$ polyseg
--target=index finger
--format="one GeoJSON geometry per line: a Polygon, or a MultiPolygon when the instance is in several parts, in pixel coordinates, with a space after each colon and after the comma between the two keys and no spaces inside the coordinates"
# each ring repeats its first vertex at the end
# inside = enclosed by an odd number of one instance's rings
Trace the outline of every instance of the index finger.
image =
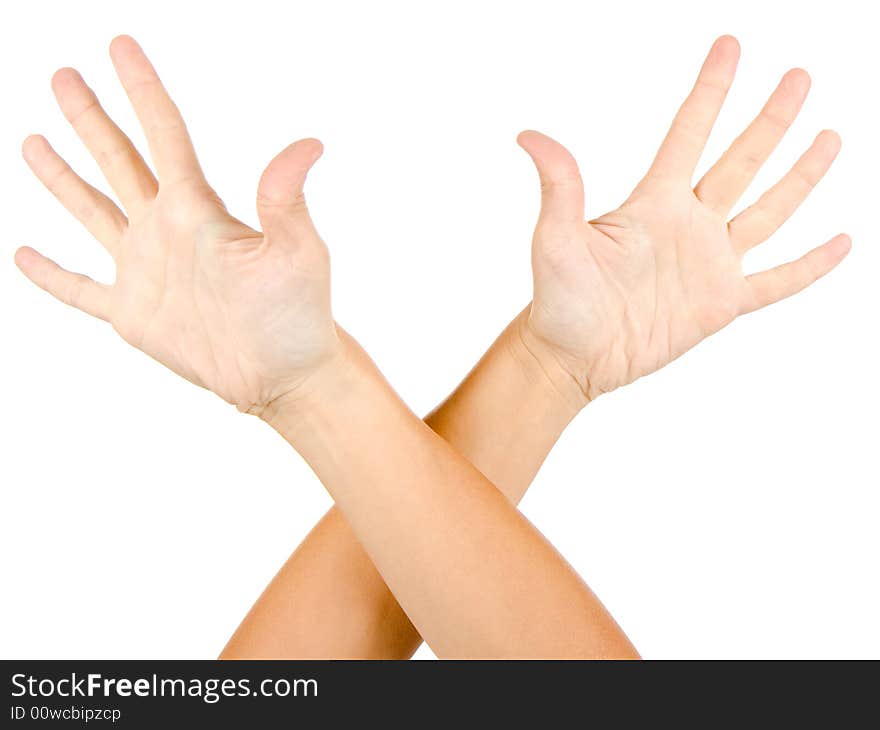
{"type": "Polygon", "coordinates": [[[719,112],[733,81],[740,53],[739,42],[731,36],[722,36],[715,41],[706,58],[692,90],[678,111],[653,163],[649,174],[686,178],[689,183],[719,112]]]}
{"type": "Polygon", "coordinates": [[[120,80],[130,100],[147,138],[160,185],[193,178],[201,179],[203,175],[183,119],[177,107],[168,94],[152,65],[137,42],[129,36],[120,36],[111,41],[110,54],[120,80]]]}

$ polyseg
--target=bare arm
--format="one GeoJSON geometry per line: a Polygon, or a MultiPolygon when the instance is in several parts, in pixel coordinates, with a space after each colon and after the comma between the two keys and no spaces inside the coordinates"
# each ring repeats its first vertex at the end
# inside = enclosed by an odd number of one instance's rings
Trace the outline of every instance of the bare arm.
{"type": "MultiPolygon", "coordinates": [[[[255,604],[220,655],[226,659],[263,658],[409,658],[422,639],[397,602],[337,507],[333,507],[300,544],[255,604]]],[[[519,502],[550,449],[584,401],[569,379],[559,373],[554,361],[543,356],[539,343],[531,341],[525,326],[528,310],[512,321],[464,381],[448,399],[425,419],[425,423],[475,466],[513,503],[519,502]]]]}
{"type": "Polygon", "coordinates": [[[138,44],[124,36],[111,43],[111,59],[147,135],[155,174],[76,72],[67,68],[54,75],[53,88],[63,111],[99,164],[124,209],[81,179],[41,137],[27,138],[22,152],[35,174],[108,250],[116,265],[115,282],[106,285],[63,269],[31,248],[21,248],[15,262],[33,282],[64,302],[110,323],[123,338],[187,379],[218,394],[241,410],[267,419],[307,458],[339,503],[362,544],[415,623],[441,653],[450,655],[620,653],[629,643],[579,578],[490,482],[403,406],[356,344],[337,327],[330,312],[329,255],[310,218],[303,192],[305,176],[322,152],[319,141],[307,138],[284,149],[266,168],[258,185],[257,206],[262,232],[234,219],[205,179],[181,115],[138,44]],[[518,635],[555,605],[560,624],[546,633],[533,627],[518,642],[518,635]],[[484,559],[503,552],[507,557],[494,565],[484,559]]]}
{"type": "MultiPolygon", "coordinates": [[[[765,240],[790,216],[830,166],[840,146],[836,134],[824,131],[784,178],[751,207],[728,222],[724,218],[797,115],[809,88],[809,76],[798,68],[786,74],[757,118],[695,187],[689,179],[735,72],[739,49],[735,39],[723,36],[714,44],[690,96],[686,99],[651,169],[620,209],[584,223],[583,189],[576,163],[560,144],[531,131],[519,139],[539,169],[544,200],[534,240],[535,303],[512,324],[454,395],[425,421],[496,484],[510,500],[518,500],[567,421],[564,406],[553,416],[558,403],[581,403],[657,369],[736,317],[799,291],[833,268],[850,248],[847,237],[839,236],[797,261],[745,278],[740,267],[743,252],[765,240]]],[[[332,509],[273,581],[226,648],[222,656],[409,656],[419,638],[380,580],[338,513],[332,509]],[[302,611],[327,611],[339,605],[340,627],[356,619],[359,628],[327,646],[324,633],[311,628],[304,638],[300,627],[316,625],[302,611]],[[312,570],[312,558],[328,570],[312,570]]]]}
{"type": "MultiPolygon", "coordinates": [[[[108,250],[116,265],[116,281],[107,285],[65,270],[32,249],[20,248],[15,261],[33,282],[60,300],[108,322],[126,340],[182,376],[213,391],[243,411],[266,417],[271,406],[294,403],[310,382],[344,354],[363,382],[341,394],[343,402],[384,408],[380,431],[405,443],[410,466],[435,460],[454,480],[437,491],[439,501],[461,496],[480,506],[501,535],[519,536],[558,579],[559,591],[595,607],[591,594],[554,555],[496,490],[422,426],[417,426],[362,354],[339,336],[330,311],[328,255],[306,209],[302,190],[306,174],[322,152],[317,140],[303,140],[280,152],[262,175],[257,198],[262,231],[254,230],[230,215],[204,178],[180,114],[138,45],[122,36],[111,47],[111,56],[148,138],[155,174],[74,70],[64,69],[52,81],[60,106],[100,166],[123,209],[76,175],[42,137],[29,137],[22,151],[35,174],[108,250]]],[[[534,297],[521,328],[554,386],[566,393],[574,383],[578,399],[588,400],[656,370],[735,318],[800,291],[833,268],[849,251],[849,238],[840,235],[797,260],[746,278],[740,267],[744,252],[773,235],[827,171],[839,148],[839,137],[823,132],[784,178],[749,208],[728,221],[729,211],[797,114],[809,84],[804,71],[789,71],[757,118],[694,188],[690,177],[734,74],[739,48],[732,38],[718,39],[651,168],[619,209],[584,222],[583,189],[575,160],[557,143],[535,132],[522,135],[519,142],[533,158],[542,181],[542,209],[533,240],[534,297]]],[[[370,530],[376,507],[363,504],[349,473],[333,462],[327,433],[317,426],[335,423],[340,414],[317,408],[276,410],[271,421],[304,453],[330,487],[369,553],[418,626],[429,627],[437,646],[456,654],[460,648],[445,633],[450,616],[437,617],[409,589],[413,566],[395,566],[370,530]],[[309,418],[318,418],[314,431],[299,432],[309,418]]],[[[503,432],[510,434],[510,449],[523,459],[499,458],[499,469],[534,471],[561,426],[546,429],[543,449],[520,441],[515,417],[529,414],[500,384],[491,367],[480,367],[430,423],[474,461],[498,456],[503,432]],[[511,431],[491,431],[492,419],[513,421],[511,431]]],[[[480,623],[486,617],[470,613],[463,619],[476,633],[475,651],[492,643],[492,628],[480,623]]],[[[414,525],[395,525],[401,559],[425,537],[411,534],[414,525]]],[[[440,515],[429,515],[421,489],[407,514],[437,528],[440,515]]],[[[484,527],[476,526],[460,544],[489,547],[484,527]]],[[[393,479],[376,493],[403,500],[407,495],[393,479]]],[[[357,440],[358,419],[339,423],[340,435],[357,440]]],[[[457,579],[450,595],[467,595],[474,586],[457,579]]],[[[516,492],[515,478],[499,471],[494,478],[516,492]]],[[[330,368],[329,388],[346,381],[338,369],[330,368]]],[[[371,455],[354,450],[348,455],[354,464],[371,455]]],[[[526,616],[538,606],[531,597],[524,605],[526,616]]],[[[527,401],[542,389],[515,393],[527,401]]],[[[596,609],[597,629],[610,626],[596,609]]],[[[510,596],[514,586],[500,586],[499,597],[510,596]]],[[[430,593],[439,591],[429,570],[430,593]]],[[[307,560],[301,561],[300,572],[310,574],[307,560]]],[[[373,482],[382,472],[366,470],[373,482]]]]}
{"type": "Polygon", "coordinates": [[[440,657],[635,657],[635,652],[621,630],[585,584],[557,552],[489,480],[406,408],[355,342],[344,336],[346,354],[318,375],[308,390],[274,406],[263,417],[300,452],[330,492],[368,556],[418,631],[440,657]]]}

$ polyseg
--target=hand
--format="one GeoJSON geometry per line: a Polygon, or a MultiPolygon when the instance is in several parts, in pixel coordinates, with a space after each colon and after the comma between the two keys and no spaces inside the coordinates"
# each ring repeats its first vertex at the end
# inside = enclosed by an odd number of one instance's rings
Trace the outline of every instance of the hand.
{"type": "Polygon", "coordinates": [[[268,165],[258,186],[257,205],[262,234],[232,217],[204,178],[183,121],[142,50],[133,39],[122,36],[111,43],[111,57],[147,137],[156,170],[156,177],[124,133],[111,121],[76,71],[64,68],[55,74],[52,86],[62,110],[99,165],[125,210],[125,214],[106,196],[83,181],[39,135],[27,138],[22,153],[34,173],[69,211],[105,246],[116,262],[116,282],[108,286],[67,271],[29,247],[19,249],[15,261],[28,278],[60,300],[109,322],[124,339],[187,379],[213,391],[242,410],[259,414],[270,402],[294,392],[319,366],[333,358],[340,346],[330,308],[328,253],[309,218],[302,191],[306,174],[323,150],[318,140],[302,140],[286,148],[268,165]]]}
{"type": "Polygon", "coordinates": [[[734,76],[739,54],[738,42],[728,35],[714,42],[693,90],[682,106],[647,175],[619,209],[585,223],[583,186],[575,159],[560,144],[536,132],[523,132],[518,140],[537,166],[542,185],[542,208],[533,241],[534,299],[524,328],[526,335],[547,348],[576,386],[585,402],[660,368],[739,316],[795,294],[834,268],[850,250],[850,238],[841,234],[797,260],[748,277],[741,270],[743,253],[770,237],[791,215],[827,171],[840,148],[836,133],[824,130],[786,176],[754,204],[728,222],[727,215],[797,115],[809,89],[809,76],[798,68],[787,73],[758,116],[692,190],[691,177],[734,76]]]}

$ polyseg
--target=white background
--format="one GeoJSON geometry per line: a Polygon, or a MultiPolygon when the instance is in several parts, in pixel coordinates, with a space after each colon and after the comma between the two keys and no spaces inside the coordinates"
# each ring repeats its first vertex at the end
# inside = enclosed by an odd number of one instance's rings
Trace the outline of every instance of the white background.
{"type": "Polygon", "coordinates": [[[700,168],[704,170],[751,118],[787,67],[804,65],[813,76],[813,91],[798,121],[742,202],[749,202],[780,176],[823,127],[837,128],[845,141],[840,159],[800,213],[746,262],[753,269],[790,259],[844,230],[854,238],[854,250],[838,271],[798,297],[738,321],[662,371],[593,403],[565,433],[523,504],[524,511],[587,579],[646,657],[880,657],[877,294],[878,45],[868,3],[453,3],[211,2],[30,2],[4,5],[0,44],[4,92],[0,160],[4,220],[0,288],[3,393],[0,528],[0,654],[4,657],[214,657],[274,572],[331,502],[321,486],[290,448],[264,425],[178,378],[120,340],[108,326],[52,300],[24,279],[11,262],[16,246],[31,244],[70,268],[112,281],[110,258],[32,177],[18,154],[27,133],[43,132],[86,178],[100,184],[99,171],[55,107],[48,80],[58,66],[77,66],[119,123],[142,145],[143,139],[106,55],[110,38],[125,31],[142,41],[188,120],[207,175],[233,213],[255,223],[253,199],[261,168],[289,141],[314,134],[327,146],[306,188],[315,221],[332,251],[336,318],[365,345],[409,404],[423,414],[448,393],[530,295],[529,244],[538,204],[537,175],[513,138],[523,128],[539,128],[569,145],[583,166],[591,218],[619,204],[643,172],[714,37],[733,32],[744,46],[739,74],[700,168]]]}

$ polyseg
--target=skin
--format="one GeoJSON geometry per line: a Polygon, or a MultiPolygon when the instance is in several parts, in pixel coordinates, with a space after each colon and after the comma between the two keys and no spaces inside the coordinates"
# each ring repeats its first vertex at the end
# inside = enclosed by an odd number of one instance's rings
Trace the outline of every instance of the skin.
{"type": "Polygon", "coordinates": [[[758,116],[693,188],[691,180],[709,134],[733,80],[740,46],[730,35],[718,39],[710,50],[693,90],[680,109],[646,176],[618,209],[585,223],[583,183],[575,160],[560,144],[536,132],[523,132],[518,142],[531,156],[541,176],[543,203],[533,242],[534,302],[528,322],[536,337],[548,345],[587,401],[658,369],[738,317],[799,292],[835,267],[850,250],[850,238],[840,234],[797,260],[747,277],[741,272],[744,253],[769,238],[794,211],[828,169],[841,147],[837,133],[823,130],[788,174],[750,207],[728,222],[727,216],[795,118],[809,90],[810,78],[801,68],[788,71],[758,116]]]}
{"type": "MultiPolygon", "coordinates": [[[[405,408],[354,341],[332,322],[326,249],[311,224],[301,192],[305,174],[320,154],[319,143],[307,139],[286,149],[267,167],[257,193],[262,235],[229,216],[202,176],[180,116],[134,41],[123,37],[113,42],[110,53],[149,139],[158,181],[74,72],[62,70],[53,81],[60,104],[101,166],[128,215],[78,178],[41,138],[28,138],[23,151],[34,172],[115,256],[118,277],[112,288],[63,270],[31,249],[20,249],[15,258],[26,275],[57,298],[111,322],[123,337],[174,370],[273,425],[310,462],[346,518],[331,515],[309,536],[277,594],[302,595],[296,576],[309,575],[326,600],[310,602],[315,615],[328,606],[357,605],[350,613],[373,628],[372,645],[392,648],[388,655],[407,654],[420,633],[440,656],[636,656],[629,642],[583,583],[489,480],[405,408]],[[352,570],[317,579],[323,555],[351,557],[352,570]]],[[[758,118],[694,189],[689,180],[734,73],[739,48],[734,39],[718,39],[648,174],[617,211],[584,223],[582,182],[573,159],[557,142],[531,131],[518,141],[534,159],[542,180],[542,209],[533,244],[534,299],[512,326],[517,347],[497,343],[484,362],[436,416],[437,427],[470,459],[489,472],[502,460],[489,443],[490,426],[503,407],[481,420],[473,410],[483,402],[481,372],[506,373],[511,383],[541,371],[532,397],[545,388],[569,415],[549,415],[516,471],[502,476],[512,493],[523,489],[569,416],[593,398],[664,365],[739,315],[793,294],[833,268],[849,250],[849,239],[840,235],[799,260],[750,277],[741,275],[740,257],[784,222],[828,168],[840,144],[834,133],[822,133],[785,179],[729,223],[725,216],[793,119],[806,93],[806,73],[790,71],[758,118]],[[515,352],[505,366],[493,351],[515,352]]],[[[335,649],[337,656],[369,654],[344,622],[328,627],[335,635],[356,638],[350,649],[335,649]]],[[[285,600],[265,615],[284,621],[285,600]]],[[[293,617],[313,629],[308,607],[293,617]]],[[[509,443],[522,443],[513,424],[509,443]]],[[[284,650],[297,655],[295,637],[284,650]]]]}
{"type": "MultiPolygon", "coordinates": [[[[759,275],[742,276],[742,254],[767,238],[789,217],[830,167],[841,144],[835,132],[823,131],[786,176],[751,207],[728,222],[727,215],[797,115],[810,87],[809,75],[799,68],[787,72],[756,119],[695,187],[691,182],[693,171],[734,75],[740,47],[732,37],[722,37],[713,45],[693,91],[680,110],[647,175],[617,210],[585,223],[583,184],[575,161],[560,144],[536,132],[523,132],[518,141],[536,163],[542,186],[542,207],[533,242],[534,303],[515,319],[455,393],[425,421],[489,477],[508,498],[517,503],[569,419],[591,399],[659,368],[738,316],[800,291],[835,266],[849,251],[849,238],[840,235],[800,259],[759,275]]],[[[305,539],[264,592],[221,654],[225,658],[344,656],[368,658],[406,658],[417,648],[420,638],[385,586],[336,507],[332,509],[305,539]],[[342,641],[321,631],[319,617],[334,610],[333,632],[342,624],[352,629],[342,641]]]]}
{"type": "Polygon", "coordinates": [[[323,151],[318,140],[302,139],[281,152],[265,169],[256,194],[262,234],[231,216],[203,177],[182,118],[146,57],[132,39],[120,36],[110,45],[111,58],[146,134],[156,170],[155,176],[128,138],[114,125],[75,69],[60,69],[51,83],[61,109],[93,156],[122,204],[124,213],[107,197],[82,181],[39,135],[26,138],[22,156],[40,180],[92,232],[114,258],[117,278],[111,287],[65,271],[29,247],[16,252],[16,263],[31,280],[63,301],[111,323],[121,337],[187,379],[214,392],[243,411],[259,414],[270,401],[294,390],[338,349],[339,341],[330,309],[329,256],[308,215],[302,192],[305,174],[323,151]]]}
{"type": "Polygon", "coordinates": [[[29,278],[58,298],[110,323],[124,339],[191,381],[213,391],[243,411],[260,416],[284,436],[312,466],[352,526],[355,535],[417,629],[441,656],[636,656],[631,644],[591,591],[546,540],[484,476],[405,407],[354,340],[335,324],[330,308],[329,262],[326,249],[309,218],[302,191],[306,173],[322,152],[317,140],[304,140],[291,145],[269,164],[257,188],[257,207],[262,233],[233,218],[204,179],[182,118],[141,49],[130,37],[119,37],[110,46],[111,57],[146,134],[156,172],[155,176],[122,132],[112,123],[77,73],[63,68],[52,80],[60,106],[98,162],[126,212],[80,179],[40,136],[26,139],[22,152],[36,175],[103,243],[116,261],[116,280],[112,287],[64,270],[32,249],[19,249],[15,261],[29,278]]]}
{"type": "MultiPolygon", "coordinates": [[[[220,655],[222,659],[273,658],[318,658],[401,659],[410,657],[423,640],[368,557],[338,506],[334,506],[305,538],[249,612],[220,655]]],[[[546,375],[554,361],[540,362],[524,342],[527,310],[508,326],[456,391],[424,421],[427,425],[483,473],[512,502],[518,504],[550,449],[579,409],[562,395],[546,375]]]]}

